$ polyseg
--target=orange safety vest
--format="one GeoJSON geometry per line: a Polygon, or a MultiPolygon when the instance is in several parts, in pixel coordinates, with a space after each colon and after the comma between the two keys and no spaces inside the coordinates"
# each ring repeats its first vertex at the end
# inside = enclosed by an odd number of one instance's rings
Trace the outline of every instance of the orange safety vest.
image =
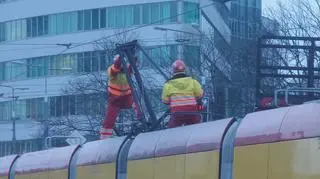
{"type": "Polygon", "coordinates": [[[114,65],[113,65],[108,68],[108,78],[109,76],[108,85],[108,91],[112,94],[118,96],[123,96],[131,94],[131,89],[128,83],[127,79],[126,74],[115,68],[114,65]],[[116,75],[112,75],[111,72],[118,72],[116,75]]]}
{"type": "Polygon", "coordinates": [[[170,100],[170,107],[186,106],[191,105],[197,105],[196,98],[194,96],[184,95],[175,95],[177,96],[172,96],[170,100]]]}

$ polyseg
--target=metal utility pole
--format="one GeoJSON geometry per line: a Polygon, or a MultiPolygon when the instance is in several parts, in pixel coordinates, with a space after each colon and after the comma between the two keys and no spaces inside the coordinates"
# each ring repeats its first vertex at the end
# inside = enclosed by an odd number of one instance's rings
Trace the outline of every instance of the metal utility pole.
{"type": "Polygon", "coordinates": [[[15,146],[16,140],[16,122],[15,107],[16,103],[15,105],[16,98],[15,94],[15,90],[28,90],[28,88],[15,88],[9,85],[0,85],[2,87],[6,87],[11,89],[12,93],[11,110],[12,127],[13,134],[12,135],[12,154],[15,154],[16,152],[16,144],[15,146]]]}
{"type": "MultiPolygon", "coordinates": [[[[314,40],[311,41],[311,46],[309,50],[308,61],[307,59],[308,73],[308,80],[307,82],[308,88],[313,88],[314,86],[314,63],[315,57],[316,45],[314,40]]],[[[314,96],[313,93],[308,93],[308,97],[310,101],[313,97],[314,96]]]]}
{"type": "MultiPolygon", "coordinates": [[[[45,90],[44,91],[45,95],[44,93],[44,117],[43,121],[44,125],[44,137],[47,137],[49,132],[49,122],[48,124],[49,118],[49,108],[48,91],[48,78],[50,70],[63,70],[63,71],[67,70],[72,70],[72,68],[57,68],[59,69],[53,68],[47,68],[49,69],[45,69],[44,76],[44,81],[45,79],[44,86],[45,90]]],[[[45,66],[31,65],[27,64],[23,62],[17,61],[13,61],[13,63],[21,64],[32,67],[41,68],[45,68],[45,66]]],[[[66,45],[64,44],[56,44],[59,45],[66,45]]],[[[70,44],[66,44],[67,47],[70,44]]]]}
{"type": "MultiPolygon", "coordinates": [[[[117,50],[119,53],[121,57],[123,66],[126,73],[129,84],[130,85],[132,89],[134,89],[133,82],[130,76],[129,75],[128,70],[126,66],[126,62],[124,61],[124,57],[126,56],[128,61],[130,64],[134,72],[134,76],[136,80],[141,93],[142,93],[142,97],[144,101],[149,114],[151,119],[152,123],[156,123],[156,116],[153,110],[152,109],[150,101],[145,91],[145,89],[142,83],[142,79],[136,65],[134,60],[133,59],[137,46],[137,42],[136,40],[125,44],[118,44],[117,46],[117,50]]],[[[133,91],[133,96],[136,103],[137,104],[140,109],[143,113],[141,103],[139,103],[138,94],[136,90],[138,89],[134,90],[133,91]]],[[[147,122],[149,121],[144,121],[147,122]]]]}
{"type": "Polygon", "coordinates": [[[45,105],[44,110],[44,128],[45,126],[44,133],[44,138],[48,137],[49,135],[49,109],[50,109],[48,97],[48,76],[50,71],[53,70],[57,70],[68,71],[73,69],[71,68],[62,68],[58,69],[52,68],[48,68],[48,70],[49,71],[45,72],[45,92],[44,101],[45,105]]]}

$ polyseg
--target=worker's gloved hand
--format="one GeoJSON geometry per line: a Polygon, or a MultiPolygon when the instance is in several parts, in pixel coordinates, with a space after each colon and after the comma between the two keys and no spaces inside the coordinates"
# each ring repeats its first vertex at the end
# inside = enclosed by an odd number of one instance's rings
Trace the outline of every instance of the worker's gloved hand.
{"type": "Polygon", "coordinates": [[[203,105],[198,105],[198,111],[203,111],[203,105]]]}

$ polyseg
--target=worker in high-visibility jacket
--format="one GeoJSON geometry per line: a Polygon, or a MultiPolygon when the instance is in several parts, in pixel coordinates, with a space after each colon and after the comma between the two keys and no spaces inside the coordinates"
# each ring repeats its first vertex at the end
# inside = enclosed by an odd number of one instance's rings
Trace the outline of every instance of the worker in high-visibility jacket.
{"type": "MultiPolygon", "coordinates": [[[[121,109],[135,108],[134,109],[137,115],[141,115],[140,114],[137,107],[134,102],[131,89],[128,83],[127,78],[122,65],[121,60],[119,55],[114,56],[114,63],[108,67],[107,71],[108,77],[108,106],[106,110],[106,116],[103,122],[103,126],[100,132],[100,139],[105,139],[110,137],[113,133],[113,128],[117,117],[121,109]]],[[[128,69],[131,76],[133,70],[129,64],[128,69]]]]}
{"type": "Polygon", "coordinates": [[[201,111],[198,101],[200,101],[203,96],[203,91],[200,83],[196,80],[186,75],[185,70],[185,63],[181,60],[176,60],[172,65],[173,77],[167,81],[164,85],[162,95],[162,99],[163,103],[170,106],[170,110],[172,114],[171,119],[168,126],[170,128],[185,125],[189,125],[193,124],[200,123],[200,114],[195,113],[201,111]],[[176,112],[192,112],[198,115],[190,114],[173,114],[176,112]]]}

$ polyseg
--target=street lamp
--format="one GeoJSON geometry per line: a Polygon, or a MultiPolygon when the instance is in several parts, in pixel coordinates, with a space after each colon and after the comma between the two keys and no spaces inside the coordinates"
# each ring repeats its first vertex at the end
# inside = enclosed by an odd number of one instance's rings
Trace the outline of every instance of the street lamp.
{"type": "Polygon", "coordinates": [[[48,84],[47,83],[48,75],[49,71],[55,71],[53,70],[59,71],[57,70],[65,71],[72,70],[72,68],[61,68],[57,69],[53,68],[48,68],[48,71],[45,76],[45,95],[44,99],[45,105],[44,122],[45,129],[44,132],[44,137],[47,137],[49,134],[49,127],[48,129],[49,125],[48,123],[49,119],[49,104],[48,99],[47,88],[48,84]]]}
{"type": "MultiPolygon", "coordinates": [[[[16,123],[15,119],[16,121],[15,112],[15,102],[17,97],[15,97],[15,90],[27,90],[30,88],[14,88],[13,86],[7,85],[0,85],[0,87],[2,87],[11,88],[12,92],[11,110],[11,115],[13,128],[12,143],[12,153],[15,153],[16,152],[15,148],[16,136],[16,123]]],[[[3,96],[4,95],[3,92],[0,96],[3,96]]]]}
{"type": "MultiPolygon", "coordinates": [[[[169,31],[178,32],[184,33],[192,35],[201,36],[197,33],[194,33],[186,31],[173,29],[169,28],[159,27],[154,27],[155,30],[165,31],[169,31]]],[[[191,27],[196,28],[194,26],[191,27]]]]}
{"type": "MultiPolygon", "coordinates": [[[[63,68],[48,68],[48,71],[45,71],[45,76],[44,74],[45,82],[45,94],[44,99],[45,105],[44,110],[45,108],[44,115],[44,124],[45,128],[44,133],[44,137],[47,137],[48,135],[48,131],[49,131],[48,127],[49,115],[49,109],[48,96],[47,87],[48,89],[48,84],[47,82],[49,71],[58,70],[66,71],[73,70],[72,68],[65,67],[63,68]]],[[[31,65],[24,63],[26,62],[18,61],[13,61],[12,63],[22,64],[28,66],[40,68],[45,68],[45,66],[31,65]]]]}

